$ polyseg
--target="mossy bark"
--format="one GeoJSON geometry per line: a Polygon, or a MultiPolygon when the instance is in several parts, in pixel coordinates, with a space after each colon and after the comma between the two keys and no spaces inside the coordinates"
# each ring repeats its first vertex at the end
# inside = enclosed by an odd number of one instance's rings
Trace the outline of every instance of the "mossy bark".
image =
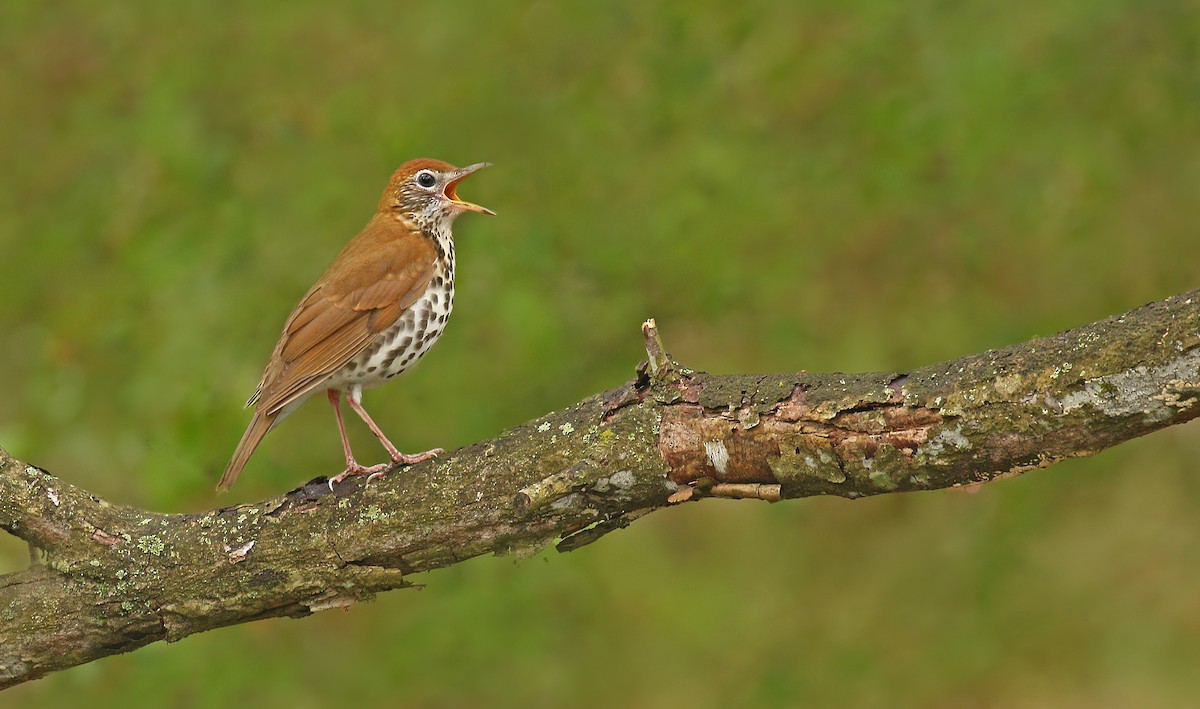
{"type": "Polygon", "coordinates": [[[445,456],[371,483],[352,478],[331,492],[322,478],[279,497],[201,514],[165,515],[114,505],[0,451],[0,527],[30,543],[34,563],[27,570],[0,576],[0,688],[157,641],[266,617],[298,616],[367,599],[381,591],[407,586],[410,575],[487,553],[529,555],[556,541],[563,551],[583,546],[655,509],[711,496],[774,500],[824,494],[848,497],[969,485],[1080,456],[1197,416],[1200,387],[1200,296],[1198,290],[1062,334],[905,373],[841,374],[711,375],[687,370],[669,359],[652,325],[645,328],[649,361],[634,381],[445,456]]]}

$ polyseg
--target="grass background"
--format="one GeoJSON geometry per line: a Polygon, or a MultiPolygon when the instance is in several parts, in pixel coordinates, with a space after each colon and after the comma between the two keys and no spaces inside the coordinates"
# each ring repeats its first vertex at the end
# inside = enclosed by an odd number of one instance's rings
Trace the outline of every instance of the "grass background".
{"type": "MultiPolygon", "coordinates": [[[[413,156],[496,163],[463,191],[501,216],[460,220],[457,313],[436,351],[411,374],[366,398],[373,413],[404,449],[464,445],[628,379],[641,355],[638,323],[652,314],[681,362],[707,371],[901,370],[1054,332],[1197,286],[1196,192],[1200,181],[1200,35],[1197,2],[866,2],[516,3],[158,3],[16,2],[0,5],[0,446],[110,500],[166,511],[190,511],[268,496],[339,467],[339,446],[327,406],[309,404],[266,440],[230,497],[211,490],[248,417],[240,405],[253,388],[287,311],[368,216],[392,168],[413,156]]],[[[229,628],[72,669],[4,693],[3,706],[59,706],[86,696],[90,706],[589,706],[1187,706],[1200,691],[1200,518],[1197,429],[1190,425],[966,495],[937,492],[854,501],[816,499],[772,506],[714,501],[661,512],[576,554],[477,559],[421,578],[426,591],[393,593],[347,611],[229,628]]],[[[24,564],[21,545],[1,540],[0,571],[24,564]]],[[[360,427],[352,432],[364,459],[374,444],[360,427]]]]}

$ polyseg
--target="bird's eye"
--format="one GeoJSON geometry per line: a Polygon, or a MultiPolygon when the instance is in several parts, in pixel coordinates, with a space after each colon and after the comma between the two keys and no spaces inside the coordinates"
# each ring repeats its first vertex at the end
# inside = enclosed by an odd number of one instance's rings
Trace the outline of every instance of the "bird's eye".
{"type": "Polygon", "coordinates": [[[432,171],[426,170],[422,170],[416,174],[416,183],[421,187],[427,189],[433,187],[436,183],[436,178],[432,171]]]}

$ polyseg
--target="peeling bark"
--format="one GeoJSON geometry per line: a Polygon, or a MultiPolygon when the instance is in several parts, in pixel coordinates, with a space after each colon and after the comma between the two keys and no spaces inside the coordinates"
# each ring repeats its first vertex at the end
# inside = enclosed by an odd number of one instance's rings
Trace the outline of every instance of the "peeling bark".
{"type": "Polygon", "coordinates": [[[648,356],[634,381],[501,434],[372,483],[355,478],[330,491],[323,477],[274,499],[196,514],[167,515],[114,505],[0,451],[0,527],[28,542],[34,562],[28,570],[0,576],[0,688],[161,640],[173,641],[204,630],[275,616],[301,617],[326,608],[346,606],[409,583],[407,576],[487,553],[528,555],[557,540],[560,551],[581,547],[659,507],[711,497],[775,500],[820,494],[847,497],[970,485],[1081,456],[1195,417],[1200,390],[1200,290],[1068,332],[904,373],[836,374],[710,375],[683,368],[667,356],[652,320],[644,326],[648,356]]]}

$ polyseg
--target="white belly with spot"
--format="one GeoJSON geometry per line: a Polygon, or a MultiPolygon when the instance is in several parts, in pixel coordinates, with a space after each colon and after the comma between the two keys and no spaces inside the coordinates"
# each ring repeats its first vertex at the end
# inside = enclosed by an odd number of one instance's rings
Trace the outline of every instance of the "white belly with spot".
{"type": "Polygon", "coordinates": [[[360,354],[331,376],[323,386],[328,389],[345,389],[356,386],[364,388],[376,386],[414,366],[430,349],[443,332],[453,307],[454,251],[452,241],[447,234],[438,236],[439,266],[425,291],[400,317],[394,325],[382,333],[360,354]]]}

